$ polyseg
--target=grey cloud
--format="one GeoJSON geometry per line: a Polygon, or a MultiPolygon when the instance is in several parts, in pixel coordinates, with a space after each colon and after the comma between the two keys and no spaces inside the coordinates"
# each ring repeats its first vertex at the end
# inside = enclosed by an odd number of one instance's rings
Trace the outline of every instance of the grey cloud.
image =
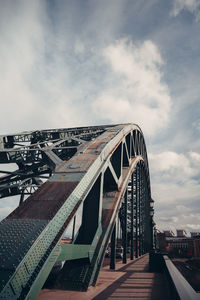
{"type": "MultiPolygon", "coordinates": [[[[199,210],[199,182],[197,168],[192,164],[189,153],[193,152],[199,153],[200,144],[199,135],[200,90],[199,85],[199,71],[200,67],[199,52],[200,41],[199,24],[182,11],[177,17],[170,17],[169,13],[172,8],[172,1],[144,0],[132,1],[128,0],[96,1],[86,1],[76,0],[72,1],[6,1],[0,3],[0,32],[1,36],[0,53],[0,78],[1,112],[0,127],[2,133],[33,129],[87,125],[92,125],[110,122],[114,122],[113,117],[106,114],[94,114],[94,101],[109,91],[115,90],[115,98],[123,96],[133,102],[137,103],[137,95],[132,93],[134,89],[132,80],[129,86],[121,74],[115,74],[102,56],[103,50],[119,41],[127,39],[139,47],[145,41],[150,41],[155,46],[163,62],[159,67],[160,85],[168,87],[167,94],[170,98],[171,108],[166,115],[166,122],[157,123],[157,127],[154,136],[149,137],[143,127],[148,151],[154,155],[171,152],[183,155],[179,163],[166,170],[160,170],[150,158],[150,170],[152,186],[152,193],[155,200],[156,216],[159,227],[164,223],[163,217],[171,218],[171,224],[177,226],[186,223],[180,205],[184,206],[186,210],[190,209],[189,214],[199,210]],[[184,160],[188,161],[188,165],[183,167],[184,160]],[[172,219],[179,214],[179,220],[172,219]]],[[[129,121],[137,122],[142,125],[145,116],[153,118],[151,109],[146,115],[143,109],[137,118],[134,112],[134,106],[130,106],[129,121]]],[[[15,201],[7,199],[0,202],[5,214],[7,207],[15,207],[15,201]]],[[[149,103],[148,97],[143,97],[144,106],[156,107],[154,102],[149,103]]],[[[122,105],[123,110],[130,105],[126,98],[122,105]]],[[[191,219],[186,224],[195,224],[191,219]]],[[[152,125],[150,120],[145,126],[152,125]]],[[[123,120],[127,117],[125,112],[123,120]]],[[[149,48],[145,51],[148,55],[149,48]]]]}

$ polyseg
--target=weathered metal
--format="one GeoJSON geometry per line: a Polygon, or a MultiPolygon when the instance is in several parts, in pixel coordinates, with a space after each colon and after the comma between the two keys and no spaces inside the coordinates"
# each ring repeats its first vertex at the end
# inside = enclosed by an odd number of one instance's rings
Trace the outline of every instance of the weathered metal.
{"type": "Polygon", "coordinates": [[[115,267],[116,253],[116,221],[112,232],[111,239],[111,245],[110,249],[111,247],[110,256],[110,269],[113,269],[114,271],[115,267]]]}
{"type": "Polygon", "coordinates": [[[131,244],[130,249],[130,259],[133,260],[134,258],[134,245],[133,241],[134,235],[134,177],[132,173],[131,178],[131,188],[130,203],[131,201],[130,206],[130,212],[131,216],[130,221],[131,225],[130,232],[130,240],[131,244]]]}
{"type": "MultiPolygon", "coordinates": [[[[144,250],[143,243],[150,244],[150,236],[142,234],[147,225],[143,226],[142,222],[149,223],[149,213],[147,214],[151,197],[149,174],[146,150],[143,136],[139,126],[132,124],[120,124],[122,125],[40,131],[6,136],[1,136],[0,161],[9,163],[14,161],[18,166],[18,170],[10,174],[5,175],[0,181],[0,192],[3,197],[15,194],[22,194],[24,176],[26,180],[35,179],[47,173],[49,179],[39,187],[40,188],[21,203],[7,218],[0,223],[0,232],[4,232],[7,237],[5,244],[0,243],[0,256],[6,245],[12,244],[13,235],[19,237],[19,246],[10,249],[10,257],[16,256],[11,266],[6,262],[0,265],[0,273],[1,287],[0,297],[4,299],[35,299],[56,261],[62,258],[67,260],[55,284],[58,287],[86,290],[90,284],[95,284],[100,270],[108,243],[110,238],[132,174],[137,178],[133,183],[136,223],[136,248],[139,242],[140,255],[144,250]],[[60,239],[82,203],[83,205],[82,221],[77,233],[74,237],[71,245],[66,245],[61,249],[60,239]],[[26,235],[22,234],[25,229],[24,222],[30,222],[36,230],[26,235]],[[15,192],[11,191],[14,184],[16,177],[15,192]],[[30,143],[26,146],[16,145],[23,143],[30,143]],[[10,236],[11,227],[14,234],[10,236]],[[142,183],[145,187],[142,193],[142,183]],[[86,252],[88,248],[88,256],[86,252]]],[[[130,229],[130,217],[128,225],[130,229]]]]}

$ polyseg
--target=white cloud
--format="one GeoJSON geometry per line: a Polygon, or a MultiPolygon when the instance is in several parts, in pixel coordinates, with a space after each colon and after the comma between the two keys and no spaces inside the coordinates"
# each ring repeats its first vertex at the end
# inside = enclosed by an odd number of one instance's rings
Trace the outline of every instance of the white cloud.
{"type": "Polygon", "coordinates": [[[11,196],[11,197],[0,199],[0,221],[11,213],[19,204],[20,196],[11,196]]]}
{"type": "Polygon", "coordinates": [[[200,20],[200,0],[174,0],[173,3],[173,7],[170,14],[176,17],[182,10],[186,10],[195,15],[195,20],[198,21],[200,20]]]}
{"type": "Polygon", "coordinates": [[[105,60],[111,68],[110,76],[112,79],[109,85],[97,98],[93,103],[93,107],[98,117],[108,119],[112,122],[134,122],[139,124],[143,129],[146,134],[154,134],[164,127],[168,124],[171,101],[167,87],[162,81],[162,75],[160,68],[163,62],[158,49],[152,41],[148,40],[143,42],[142,44],[136,45],[129,39],[121,39],[105,48],[102,53],[105,60]]]}
{"type": "MultiPolygon", "coordinates": [[[[36,11],[38,11],[38,3],[36,1],[28,8],[25,2],[15,6],[13,3],[13,8],[15,12],[15,16],[12,15],[12,11],[7,4],[3,9],[2,5],[0,16],[1,20],[0,35],[1,33],[0,56],[0,66],[1,64],[0,81],[1,107],[1,113],[3,116],[7,116],[8,123],[20,123],[26,119],[35,108],[35,104],[36,100],[30,90],[28,82],[30,73],[37,65],[37,57],[36,52],[37,44],[39,44],[42,49],[44,45],[36,11]]],[[[3,119],[1,117],[1,130],[5,130],[8,124],[2,122],[3,119]]]]}
{"type": "Polygon", "coordinates": [[[6,217],[4,216],[8,216],[17,206],[16,204],[15,206],[9,207],[10,206],[5,207],[1,208],[3,207],[0,207],[0,221],[4,218],[6,217]]]}
{"type": "Polygon", "coordinates": [[[200,230],[200,224],[187,224],[184,226],[190,230],[200,230]]]}
{"type": "MultiPolygon", "coordinates": [[[[79,88],[72,86],[71,80],[69,57],[64,53],[67,53],[66,43],[59,36],[55,37],[51,31],[45,3],[37,0],[30,4],[25,1],[20,1],[16,4],[9,1],[3,7],[1,4],[0,19],[0,33],[1,37],[0,52],[0,63],[1,67],[0,78],[1,110],[1,115],[0,126],[2,134],[26,130],[59,127],[63,127],[83,125],[86,118],[81,112],[77,99],[80,95],[79,88]]],[[[75,51],[80,54],[84,51],[84,46],[77,40],[75,44],[75,51]]]]}
{"type": "Polygon", "coordinates": [[[200,154],[195,152],[191,152],[186,155],[181,153],[179,154],[175,152],[166,151],[159,154],[149,154],[149,159],[150,169],[152,173],[157,173],[157,177],[163,176],[170,181],[177,182],[177,181],[182,182],[188,181],[191,177],[195,176],[200,173],[199,166],[200,158],[200,154]]]}
{"type": "Polygon", "coordinates": [[[195,228],[199,223],[199,208],[200,192],[198,179],[200,174],[200,154],[196,152],[178,153],[170,151],[166,151],[158,154],[149,154],[150,174],[152,178],[152,195],[155,200],[155,212],[156,210],[155,218],[160,229],[170,229],[174,230],[177,228],[182,228],[188,231],[195,228]]]}
{"type": "MultiPolygon", "coordinates": [[[[151,11],[146,9],[156,1],[149,1],[144,5],[139,0],[132,4],[125,0],[95,1],[79,5],[81,1],[56,3],[55,7],[48,1],[8,1],[0,5],[0,63],[1,67],[0,76],[1,112],[0,126],[2,134],[23,130],[58,127],[79,126],[93,124],[127,122],[134,122],[139,124],[146,135],[155,135],[152,143],[156,143],[156,134],[170,123],[171,100],[168,88],[163,79],[162,70],[164,63],[157,45],[150,40],[145,40],[153,37],[158,42],[155,35],[154,26],[149,18],[141,18],[141,14],[146,17],[151,15],[151,11]],[[132,20],[138,18],[139,29],[133,29],[132,20]],[[118,39],[123,36],[128,36],[132,31],[134,38],[118,39]],[[142,29],[149,27],[144,36],[142,29]],[[144,42],[137,43],[136,37],[144,42]],[[126,16],[129,9],[129,18],[126,16]]],[[[200,199],[199,186],[197,180],[199,172],[199,153],[195,152],[198,147],[198,139],[193,140],[192,146],[185,140],[187,136],[187,128],[182,127],[185,136],[178,135],[179,120],[177,116],[177,127],[174,126],[174,147],[184,148],[186,144],[191,146],[188,153],[165,152],[149,156],[153,196],[156,202],[156,219],[158,216],[158,225],[168,223],[172,226],[186,223],[195,225],[191,215],[195,208],[191,207],[191,202],[200,199]],[[187,212],[189,216],[187,221],[182,215],[187,212]],[[185,141],[180,146],[181,139],[185,141]]],[[[178,53],[174,45],[173,40],[163,25],[169,24],[167,18],[161,27],[158,19],[158,26],[163,37],[160,41],[166,61],[170,57],[168,61],[171,74],[165,74],[172,87],[172,81],[176,83],[176,101],[172,114],[176,114],[176,108],[191,99],[191,95],[197,95],[194,83],[198,76],[182,76],[181,66],[186,68],[185,75],[189,70],[179,54],[180,64],[174,63],[174,58],[171,53],[177,57],[178,53]],[[185,84],[178,85],[177,74],[177,65],[185,84]],[[184,93],[184,99],[179,100],[178,93],[184,93]],[[173,63],[175,67],[171,69],[173,63]]],[[[178,15],[184,8],[194,14],[197,21],[199,16],[198,5],[199,1],[175,1],[171,15],[178,15]]],[[[7,214],[10,209],[16,206],[16,200],[2,199],[0,215],[7,214]]],[[[200,127],[199,119],[194,123],[192,118],[193,126],[197,131],[200,127]]],[[[179,44],[178,48],[189,52],[183,52],[186,58],[191,53],[179,44]]],[[[188,108],[188,116],[194,115],[188,108]]],[[[172,145],[171,135],[168,142],[172,145]]],[[[182,36],[181,31],[183,26],[177,35],[182,36]]],[[[160,144],[161,151],[164,145],[160,144]]]]}
{"type": "Polygon", "coordinates": [[[191,158],[194,162],[195,163],[200,167],[200,153],[192,152],[192,150],[189,154],[191,158]]]}

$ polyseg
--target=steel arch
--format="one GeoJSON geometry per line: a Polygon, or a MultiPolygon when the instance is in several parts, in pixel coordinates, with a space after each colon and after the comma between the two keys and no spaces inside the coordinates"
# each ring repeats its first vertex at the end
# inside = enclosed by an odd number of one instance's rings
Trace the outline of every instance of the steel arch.
{"type": "MultiPolygon", "coordinates": [[[[131,185],[135,201],[136,229],[137,245],[146,244],[138,248],[144,252],[150,249],[150,226],[149,213],[151,196],[148,164],[146,148],[142,131],[136,124],[122,124],[114,126],[105,126],[82,128],[76,128],[76,136],[74,133],[74,141],[76,140],[76,151],[69,160],[63,160],[57,148],[52,151],[52,146],[45,145],[41,147],[39,156],[33,140],[32,147],[35,157],[29,157],[30,147],[26,152],[27,158],[20,157],[20,160],[29,161],[33,160],[38,161],[38,157],[48,159],[53,162],[52,175],[45,183],[6,218],[0,223],[0,233],[2,238],[1,253],[4,262],[1,266],[0,272],[1,284],[1,292],[0,296],[4,299],[35,299],[42,286],[56,261],[63,260],[67,261],[64,266],[60,276],[65,279],[65,286],[76,289],[86,290],[90,284],[95,284],[98,276],[108,242],[115,224],[116,218],[131,178],[136,183],[131,185]],[[60,241],[65,231],[82,202],[83,205],[82,223],[72,243],[61,247],[60,241]],[[82,140],[77,137],[77,133],[82,134],[86,132],[87,138],[82,140]],[[16,240],[16,235],[18,239],[18,245],[12,248],[12,242],[16,240]],[[4,253],[5,246],[10,248],[10,254],[4,253]]],[[[57,131],[37,132],[36,142],[43,144],[45,140],[57,131]]],[[[9,159],[9,155],[5,156],[5,146],[0,155],[1,160],[9,159]]],[[[18,134],[19,140],[26,137],[18,134]]],[[[31,134],[29,133],[25,136],[30,139],[31,134]]],[[[71,129],[70,136],[73,140],[73,134],[71,129]]],[[[17,160],[19,153],[12,159],[17,160]]]]}

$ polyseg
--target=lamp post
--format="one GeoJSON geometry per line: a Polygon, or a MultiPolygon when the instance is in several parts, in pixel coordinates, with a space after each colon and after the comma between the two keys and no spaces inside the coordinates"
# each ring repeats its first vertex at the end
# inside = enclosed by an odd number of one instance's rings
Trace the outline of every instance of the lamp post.
{"type": "Polygon", "coordinates": [[[150,208],[153,208],[154,206],[154,201],[151,197],[150,204],[150,208]]]}
{"type": "Polygon", "coordinates": [[[153,228],[155,224],[153,220],[154,212],[154,207],[153,209],[154,205],[154,201],[151,197],[150,204],[149,214],[150,216],[150,238],[151,236],[150,243],[150,250],[152,250],[154,245],[152,244],[154,244],[153,241],[153,228]]]}
{"type": "Polygon", "coordinates": [[[158,248],[157,234],[157,230],[155,222],[154,224],[154,228],[153,226],[154,230],[154,245],[156,251],[158,248]]]}

